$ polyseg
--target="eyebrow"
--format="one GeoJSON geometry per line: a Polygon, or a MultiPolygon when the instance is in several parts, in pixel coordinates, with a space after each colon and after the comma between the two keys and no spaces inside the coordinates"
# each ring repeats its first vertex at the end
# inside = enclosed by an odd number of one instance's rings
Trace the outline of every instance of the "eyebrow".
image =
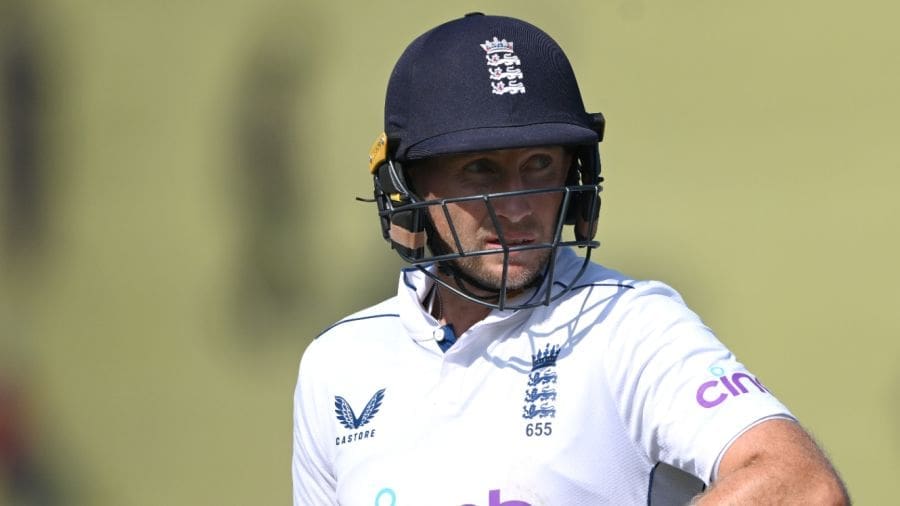
{"type": "MultiPolygon", "coordinates": [[[[464,166],[473,162],[483,160],[495,165],[500,165],[492,156],[482,152],[475,152],[477,153],[455,155],[460,157],[461,161],[459,163],[464,166]]],[[[526,161],[538,156],[547,156],[553,158],[557,158],[564,159],[567,154],[569,154],[569,151],[564,149],[557,155],[552,148],[540,149],[542,148],[535,148],[537,151],[529,155],[526,159],[526,161]]]]}
{"type": "Polygon", "coordinates": [[[464,168],[467,166],[477,162],[479,163],[483,163],[494,168],[502,165],[489,157],[485,156],[480,156],[462,160],[459,164],[460,168],[464,168]]]}

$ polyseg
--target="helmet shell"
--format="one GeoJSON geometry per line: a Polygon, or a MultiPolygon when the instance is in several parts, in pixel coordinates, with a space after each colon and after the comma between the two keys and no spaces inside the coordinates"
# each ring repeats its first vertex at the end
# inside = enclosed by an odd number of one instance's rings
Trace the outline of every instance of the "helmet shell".
{"type": "Polygon", "coordinates": [[[392,158],[401,162],[446,154],[543,145],[591,145],[601,140],[592,116],[586,112],[573,70],[563,51],[551,37],[537,27],[518,19],[474,13],[438,26],[415,39],[399,58],[389,79],[385,104],[385,129],[392,158]]]}

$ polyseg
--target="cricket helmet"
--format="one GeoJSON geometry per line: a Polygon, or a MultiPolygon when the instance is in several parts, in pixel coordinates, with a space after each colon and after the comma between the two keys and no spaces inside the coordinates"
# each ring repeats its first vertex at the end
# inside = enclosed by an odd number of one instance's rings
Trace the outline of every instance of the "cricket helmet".
{"type": "Polygon", "coordinates": [[[498,309],[514,309],[548,304],[570,290],[587,266],[591,250],[600,245],[594,239],[600,207],[600,163],[598,143],[602,140],[605,122],[602,114],[586,112],[572,67],[559,45],[539,28],[518,19],[474,13],[434,28],[415,39],[398,59],[388,82],[385,104],[384,131],[375,141],[368,157],[383,236],[398,254],[441,284],[464,298],[498,309]],[[419,160],[441,155],[551,145],[569,146],[575,156],[564,187],[478,195],[462,198],[425,201],[411,188],[405,168],[419,160]],[[546,192],[560,192],[562,202],[554,238],[548,243],[510,246],[503,238],[502,226],[492,208],[495,199],[546,192]],[[428,210],[433,206],[444,207],[465,201],[482,201],[488,209],[500,239],[501,249],[462,252],[457,236],[447,243],[458,245],[454,251],[435,247],[428,210]],[[506,288],[506,275],[510,251],[542,248],[551,251],[538,291],[525,301],[509,302],[515,294],[506,288]],[[504,255],[502,284],[491,297],[477,296],[464,287],[453,261],[462,257],[487,254],[504,255]],[[553,273],[557,251],[562,245],[586,248],[584,263],[575,279],[559,285],[553,273]],[[452,272],[458,283],[446,283],[426,266],[435,262],[446,272],[452,272]],[[564,240],[562,231],[565,224],[574,225],[574,240],[564,240]]]}

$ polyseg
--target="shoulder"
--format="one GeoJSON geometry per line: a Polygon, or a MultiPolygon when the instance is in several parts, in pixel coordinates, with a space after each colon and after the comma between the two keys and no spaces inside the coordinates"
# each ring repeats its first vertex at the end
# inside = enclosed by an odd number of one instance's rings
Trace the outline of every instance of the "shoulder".
{"type": "Polygon", "coordinates": [[[338,336],[361,326],[376,325],[382,324],[399,319],[399,310],[394,297],[379,304],[354,313],[332,324],[326,328],[316,336],[315,340],[329,339],[334,336],[338,336]]]}
{"type": "Polygon", "coordinates": [[[627,293],[630,298],[640,298],[646,296],[660,296],[672,299],[683,304],[681,297],[673,288],[662,282],[656,280],[638,279],[592,260],[588,260],[578,255],[572,249],[566,249],[561,252],[555,273],[557,277],[554,281],[554,290],[561,288],[570,287],[569,292],[563,299],[574,298],[594,298],[627,293]]]}
{"type": "Polygon", "coordinates": [[[349,315],[328,326],[317,335],[305,350],[304,359],[311,355],[319,356],[335,354],[345,356],[349,350],[363,347],[381,340],[384,336],[394,334],[400,318],[395,296],[378,304],[349,315]]]}
{"type": "Polygon", "coordinates": [[[630,346],[639,344],[645,338],[664,339],[674,339],[686,333],[708,335],[709,331],[700,319],[685,303],[682,297],[674,288],[660,281],[635,279],[616,270],[591,262],[568,293],[553,304],[536,312],[532,323],[542,327],[556,328],[565,325],[576,337],[592,336],[593,340],[610,345],[616,343],[630,346]]]}
{"type": "Polygon", "coordinates": [[[674,288],[659,280],[637,279],[614,269],[590,261],[582,276],[572,283],[571,291],[562,299],[561,304],[571,306],[576,305],[582,308],[579,312],[584,312],[584,308],[590,308],[601,304],[610,316],[612,311],[623,316],[627,313],[636,310],[682,311],[688,309],[681,295],[674,288]]]}

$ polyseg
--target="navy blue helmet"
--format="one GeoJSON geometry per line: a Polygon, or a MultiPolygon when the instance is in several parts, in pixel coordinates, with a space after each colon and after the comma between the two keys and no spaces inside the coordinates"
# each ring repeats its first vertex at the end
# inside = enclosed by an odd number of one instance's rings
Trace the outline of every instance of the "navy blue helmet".
{"type": "Polygon", "coordinates": [[[498,309],[513,309],[548,304],[570,290],[577,278],[553,289],[556,249],[563,245],[587,248],[581,272],[587,267],[591,250],[599,246],[595,237],[600,206],[600,164],[598,143],[602,140],[605,122],[601,113],[587,113],[570,62],[558,44],[539,28],[518,19],[474,13],[439,26],[414,39],[398,60],[388,81],[383,130],[370,151],[369,160],[383,236],[404,260],[419,268],[442,285],[467,299],[498,309]],[[441,155],[552,145],[567,146],[575,155],[565,187],[476,195],[461,198],[426,201],[419,197],[411,186],[405,169],[417,161],[441,155]],[[454,260],[473,255],[504,255],[504,274],[510,253],[522,249],[547,249],[551,251],[538,293],[524,302],[511,303],[505,275],[492,297],[479,296],[464,288],[463,283],[449,284],[425,267],[436,262],[440,271],[455,273],[454,260]],[[546,192],[559,192],[562,196],[555,237],[548,242],[514,245],[504,242],[502,226],[492,208],[495,199],[546,192]],[[457,236],[438,247],[431,231],[428,208],[472,201],[484,202],[500,238],[501,249],[464,251],[457,236]],[[563,225],[574,225],[574,240],[563,240],[563,225]]]}

